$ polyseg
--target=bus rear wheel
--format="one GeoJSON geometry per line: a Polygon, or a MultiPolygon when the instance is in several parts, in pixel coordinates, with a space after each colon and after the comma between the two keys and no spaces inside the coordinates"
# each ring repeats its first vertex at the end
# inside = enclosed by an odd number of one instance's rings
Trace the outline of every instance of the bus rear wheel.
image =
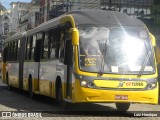
{"type": "Polygon", "coordinates": [[[127,111],[129,109],[130,105],[130,103],[115,103],[116,105],[117,110],[120,111],[127,111]]]}
{"type": "Polygon", "coordinates": [[[29,76],[28,81],[28,90],[29,96],[32,100],[33,96],[32,85],[32,78],[33,77],[29,76]]]}
{"type": "Polygon", "coordinates": [[[6,83],[9,90],[11,90],[11,86],[9,84],[9,76],[7,71],[6,76],[6,83]]]}

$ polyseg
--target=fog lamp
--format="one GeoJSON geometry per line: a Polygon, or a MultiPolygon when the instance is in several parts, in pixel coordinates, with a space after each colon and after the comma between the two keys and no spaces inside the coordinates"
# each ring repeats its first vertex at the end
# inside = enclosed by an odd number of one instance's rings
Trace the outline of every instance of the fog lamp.
{"type": "Polygon", "coordinates": [[[85,81],[81,81],[81,86],[86,86],[87,84],[87,82],[85,81]]]}

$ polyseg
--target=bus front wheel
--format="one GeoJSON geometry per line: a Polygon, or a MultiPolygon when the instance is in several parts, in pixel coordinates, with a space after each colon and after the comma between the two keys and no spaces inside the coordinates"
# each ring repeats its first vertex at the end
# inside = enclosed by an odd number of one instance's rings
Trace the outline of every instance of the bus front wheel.
{"type": "Polygon", "coordinates": [[[117,110],[120,111],[127,111],[129,109],[130,105],[130,103],[115,103],[116,105],[117,110]]]}
{"type": "Polygon", "coordinates": [[[69,103],[63,100],[63,94],[62,89],[62,85],[61,85],[58,87],[56,100],[58,104],[59,105],[65,109],[67,109],[69,107],[69,103]]]}

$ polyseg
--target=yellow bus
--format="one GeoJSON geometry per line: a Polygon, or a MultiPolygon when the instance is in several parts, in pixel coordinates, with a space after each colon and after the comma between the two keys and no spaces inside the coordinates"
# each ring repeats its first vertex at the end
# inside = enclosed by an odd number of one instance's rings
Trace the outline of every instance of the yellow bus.
{"type": "Polygon", "coordinates": [[[157,65],[159,63],[158,50],[154,36],[149,31],[143,22],[137,19],[134,19],[123,13],[111,11],[95,10],[77,10],[65,14],[40,25],[37,27],[22,34],[19,34],[6,39],[4,42],[2,80],[10,87],[15,87],[27,91],[32,99],[34,94],[39,94],[55,98],[57,102],[65,107],[70,103],[83,103],[87,102],[98,103],[115,103],[118,110],[122,110],[124,111],[128,110],[130,103],[139,103],[158,104],[158,91],[159,93],[157,65]]]}

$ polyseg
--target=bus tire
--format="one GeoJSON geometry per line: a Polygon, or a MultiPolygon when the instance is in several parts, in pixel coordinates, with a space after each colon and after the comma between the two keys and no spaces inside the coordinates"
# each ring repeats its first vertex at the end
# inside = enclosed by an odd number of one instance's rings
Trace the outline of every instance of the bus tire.
{"type": "Polygon", "coordinates": [[[56,100],[58,104],[59,105],[64,109],[70,108],[69,107],[69,103],[63,100],[62,86],[60,83],[59,87],[57,86],[58,87],[57,90],[56,100]]]}
{"type": "Polygon", "coordinates": [[[32,76],[30,75],[28,79],[28,90],[29,96],[32,100],[33,96],[32,85],[32,76]]]}
{"type": "Polygon", "coordinates": [[[130,105],[130,103],[115,103],[116,105],[117,110],[120,111],[127,111],[129,109],[130,105]]]}

